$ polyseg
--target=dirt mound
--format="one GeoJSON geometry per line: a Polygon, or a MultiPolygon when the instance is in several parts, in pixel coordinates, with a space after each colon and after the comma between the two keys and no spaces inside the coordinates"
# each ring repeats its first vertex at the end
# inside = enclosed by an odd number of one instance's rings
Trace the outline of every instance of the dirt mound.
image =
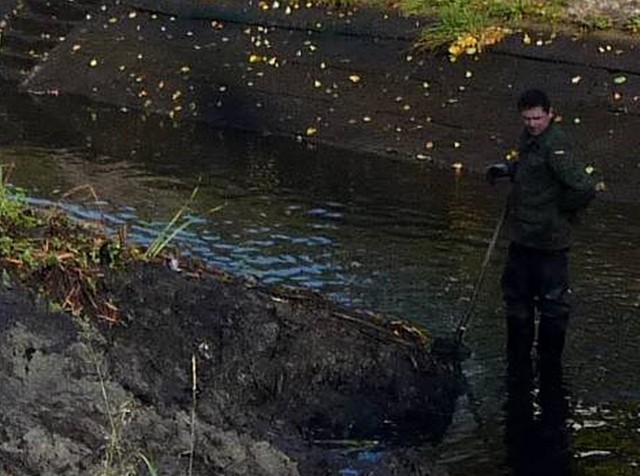
{"type": "Polygon", "coordinates": [[[66,315],[47,312],[19,292],[0,292],[2,399],[3,431],[0,437],[0,469],[9,474],[122,474],[137,469],[143,474],[145,456],[161,474],[182,474],[189,463],[193,443],[193,474],[260,475],[328,474],[357,460],[335,449],[345,445],[382,445],[384,449],[375,463],[375,474],[411,474],[411,464],[425,473],[429,468],[406,448],[407,437],[438,440],[448,425],[459,388],[456,367],[433,358],[423,340],[412,329],[364,314],[346,313],[319,296],[282,290],[266,290],[241,282],[225,282],[227,278],[187,277],[160,266],[142,265],[107,277],[107,292],[119,303],[126,322],[116,326],[76,324],[66,315]],[[405,448],[393,445],[399,439],[405,440],[405,448]]]}

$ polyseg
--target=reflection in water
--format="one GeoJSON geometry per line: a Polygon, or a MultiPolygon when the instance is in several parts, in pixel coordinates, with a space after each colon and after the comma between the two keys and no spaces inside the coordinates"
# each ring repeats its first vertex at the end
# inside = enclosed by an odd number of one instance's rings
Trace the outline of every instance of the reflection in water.
{"type": "MultiPolygon", "coordinates": [[[[181,124],[176,126],[162,118],[146,118],[92,105],[65,104],[58,114],[65,119],[70,131],[65,137],[77,137],[76,144],[65,139],[62,148],[48,143],[45,148],[27,141],[4,149],[5,158],[18,162],[16,181],[45,196],[55,189],[64,190],[90,182],[106,206],[90,205],[96,215],[104,215],[104,222],[113,227],[129,222],[134,240],[150,242],[197,186],[200,190],[192,209],[199,222],[180,235],[180,246],[186,251],[235,273],[254,275],[265,282],[318,288],[344,302],[418,320],[437,332],[449,331],[455,323],[457,309],[463,307],[483,248],[498,205],[494,196],[485,197],[475,191],[473,182],[422,163],[395,162],[327,149],[309,149],[305,144],[210,130],[204,126],[181,124]],[[208,215],[207,210],[225,203],[222,211],[208,215]]],[[[54,123],[58,98],[49,107],[41,106],[54,123]]],[[[31,136],[30,121],[23,117],[26,138],[31,136]]],[[[87,212],[70,204],[70,211],[86,216],[87,212]]]]}
{"type": "Polygon", "coordinates": [[[554,368],[540,374],[539,387],[535,387],[531,363],[520,361],[516,364],[509,366],[507,381],[505,440],[507,451],[507,460],[513,476],[567,476],[571,474],[571,457],[569,431],[567,420],[569,416],[568,394],[564,386],[561,367],[554,368]]]}
{"type": "MultiPolygon", "coordinates": [[[[1,162],[17,162],[15,184],[29,188],[44,203],[59,202],[76,217],[101,220],[113,229],[127,222],[136,241],[150,242],[199,185],[192,213],[197,222],[178,236],[181,249],[236,273],[256,275],[268,283],[314,287],[352,305],[412,319],[437,334],[450,334],[467,306],[473,284],[500,209],[505,188],[488,188],[481,180],[416,163],[392,161],[262,137],[214,131],[206,127],[131,114],[59,98],[40,104],[5,90],[0,118],[2,129],[1,162]],[[60,202],[60,192],[85,183],[93,185],[102,201],[79,204],[80,198],[60,202]],[[209,214],[211,207],[226,204],[220,212],[209,214]]],[[[568,409],[564,386],[531,381],[527,385],[504,388],[505,363],[503,357],[505,326],[498,283],[505,250],[501,243],[492,261],[465,341],[474,354],[463,364],[469,391],[458,403],[453,423],[436,451],[449,476],[497,475],[505,473],[505,464],[524,471],[544,463],[546,468],[562,468],[570,458],[570,435],[564,431],[568,409]]],[[[573,251],[573,286],[578,299],[565,353],[565,380],[571,383],[572,402],[619,400],[640,394],[640,357],[635,336],[640,335],[640,266],[640,248],[636,245],[640,231],[640,217],[634,204],[598,202],[589,210],[573,251]]]]}

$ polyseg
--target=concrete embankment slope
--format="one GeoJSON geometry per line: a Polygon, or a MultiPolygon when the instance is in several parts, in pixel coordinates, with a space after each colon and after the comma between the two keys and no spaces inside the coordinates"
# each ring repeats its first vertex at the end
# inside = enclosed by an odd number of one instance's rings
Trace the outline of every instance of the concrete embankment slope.
{"type": "Polygon", "coordinates": [[[376,11],[332,11],[322,7],[278,8],[254,1],[240,0],[212,3],[132,0],[95,9],[23,81],[23,88],[36,94],[77,94],[125,107],[166,115],[173,120],[202,120],[219,127],[232,127],[389,156],[428,161],[447,167],[459,161],[467,169],[479,171],[513,146],[520,126],[514,103],[519,91],[530,86],[547,88],[585,160],[601,168],[610,185],[610,198],[636,202],[635,184],[640,178],[640,136],[635,131],[640,130],[640,52],[632,38],[578,37],[547,32],[517,33],[478,57],[465,57],[453,63],[445,55],[415,51],[413,45],[425,20],[376,11]]]}

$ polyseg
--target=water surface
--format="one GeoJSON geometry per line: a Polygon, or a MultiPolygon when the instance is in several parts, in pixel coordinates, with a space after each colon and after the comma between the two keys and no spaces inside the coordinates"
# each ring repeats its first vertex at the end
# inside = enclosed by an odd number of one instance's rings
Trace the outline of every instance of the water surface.
{"type": "MultiPolygon", "coordinates": [[[[435,168],[425,162],[402,162],[272,138],[212,130],[204,126],[176,124],[168,120],[64,99],[41,100],[5,94],[1,118],[5,131],[0,160],[17,164],[12,183],[27,189],[35,204],[60,206],[79,219],[100,220],[108,230],[127,224],[132,239],[148,244],[198,187],[189,213],[194,222],[176,241],[183,253],[193,255],[238,274],[255,276],[266,283],[315,288],[343,303],[410,319],[441,336],[451,331],[467,310],[475,279],[501,209],[507,186],[490,187],[476,176],[435,168]],[[88,185],[97,194],[97,201],[88,192],[88,185]]],[[[570,409],[567,426],[579,442],[580,410],[595,405],[594,415],[605,405],[640,401],[640,355],[635,337],[640,335],[640,252],[636,244],[640,236],[640,214],[635,203],[599,201],[588,211],[578,232],[572,258],[576,310],[566,356],[565,382],[570,409]]],[[[505,444],[506,398],[503,355],[504,327],[498,284],[506,243],[500,242],[489,267],[466,339],[474,354],[464,365],[469,391],[460,400],[449,432],[435,450],[443,467],[452,475],[508,474],[510,446],[505,444]]],[[[569,444],[572,459],[602,457],[598,449],[569,444]]],[[[631,432],[640,425],[638,415],[625,423],[631,432]]]]}

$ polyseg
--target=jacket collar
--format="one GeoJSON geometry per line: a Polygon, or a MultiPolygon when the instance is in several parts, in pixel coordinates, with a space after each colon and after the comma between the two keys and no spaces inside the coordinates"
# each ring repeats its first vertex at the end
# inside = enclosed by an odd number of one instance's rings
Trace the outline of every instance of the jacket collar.
{"type": "Polygon", "coordinates": [[[546,138],[556,126],[552,119],[547,128],[540,134],[536,136],[532,135],[528,132],[526,128],[523,131],[521,138],[521,144],[526,147],[530,146],[536,143],[544,142],[546,138]]]}

